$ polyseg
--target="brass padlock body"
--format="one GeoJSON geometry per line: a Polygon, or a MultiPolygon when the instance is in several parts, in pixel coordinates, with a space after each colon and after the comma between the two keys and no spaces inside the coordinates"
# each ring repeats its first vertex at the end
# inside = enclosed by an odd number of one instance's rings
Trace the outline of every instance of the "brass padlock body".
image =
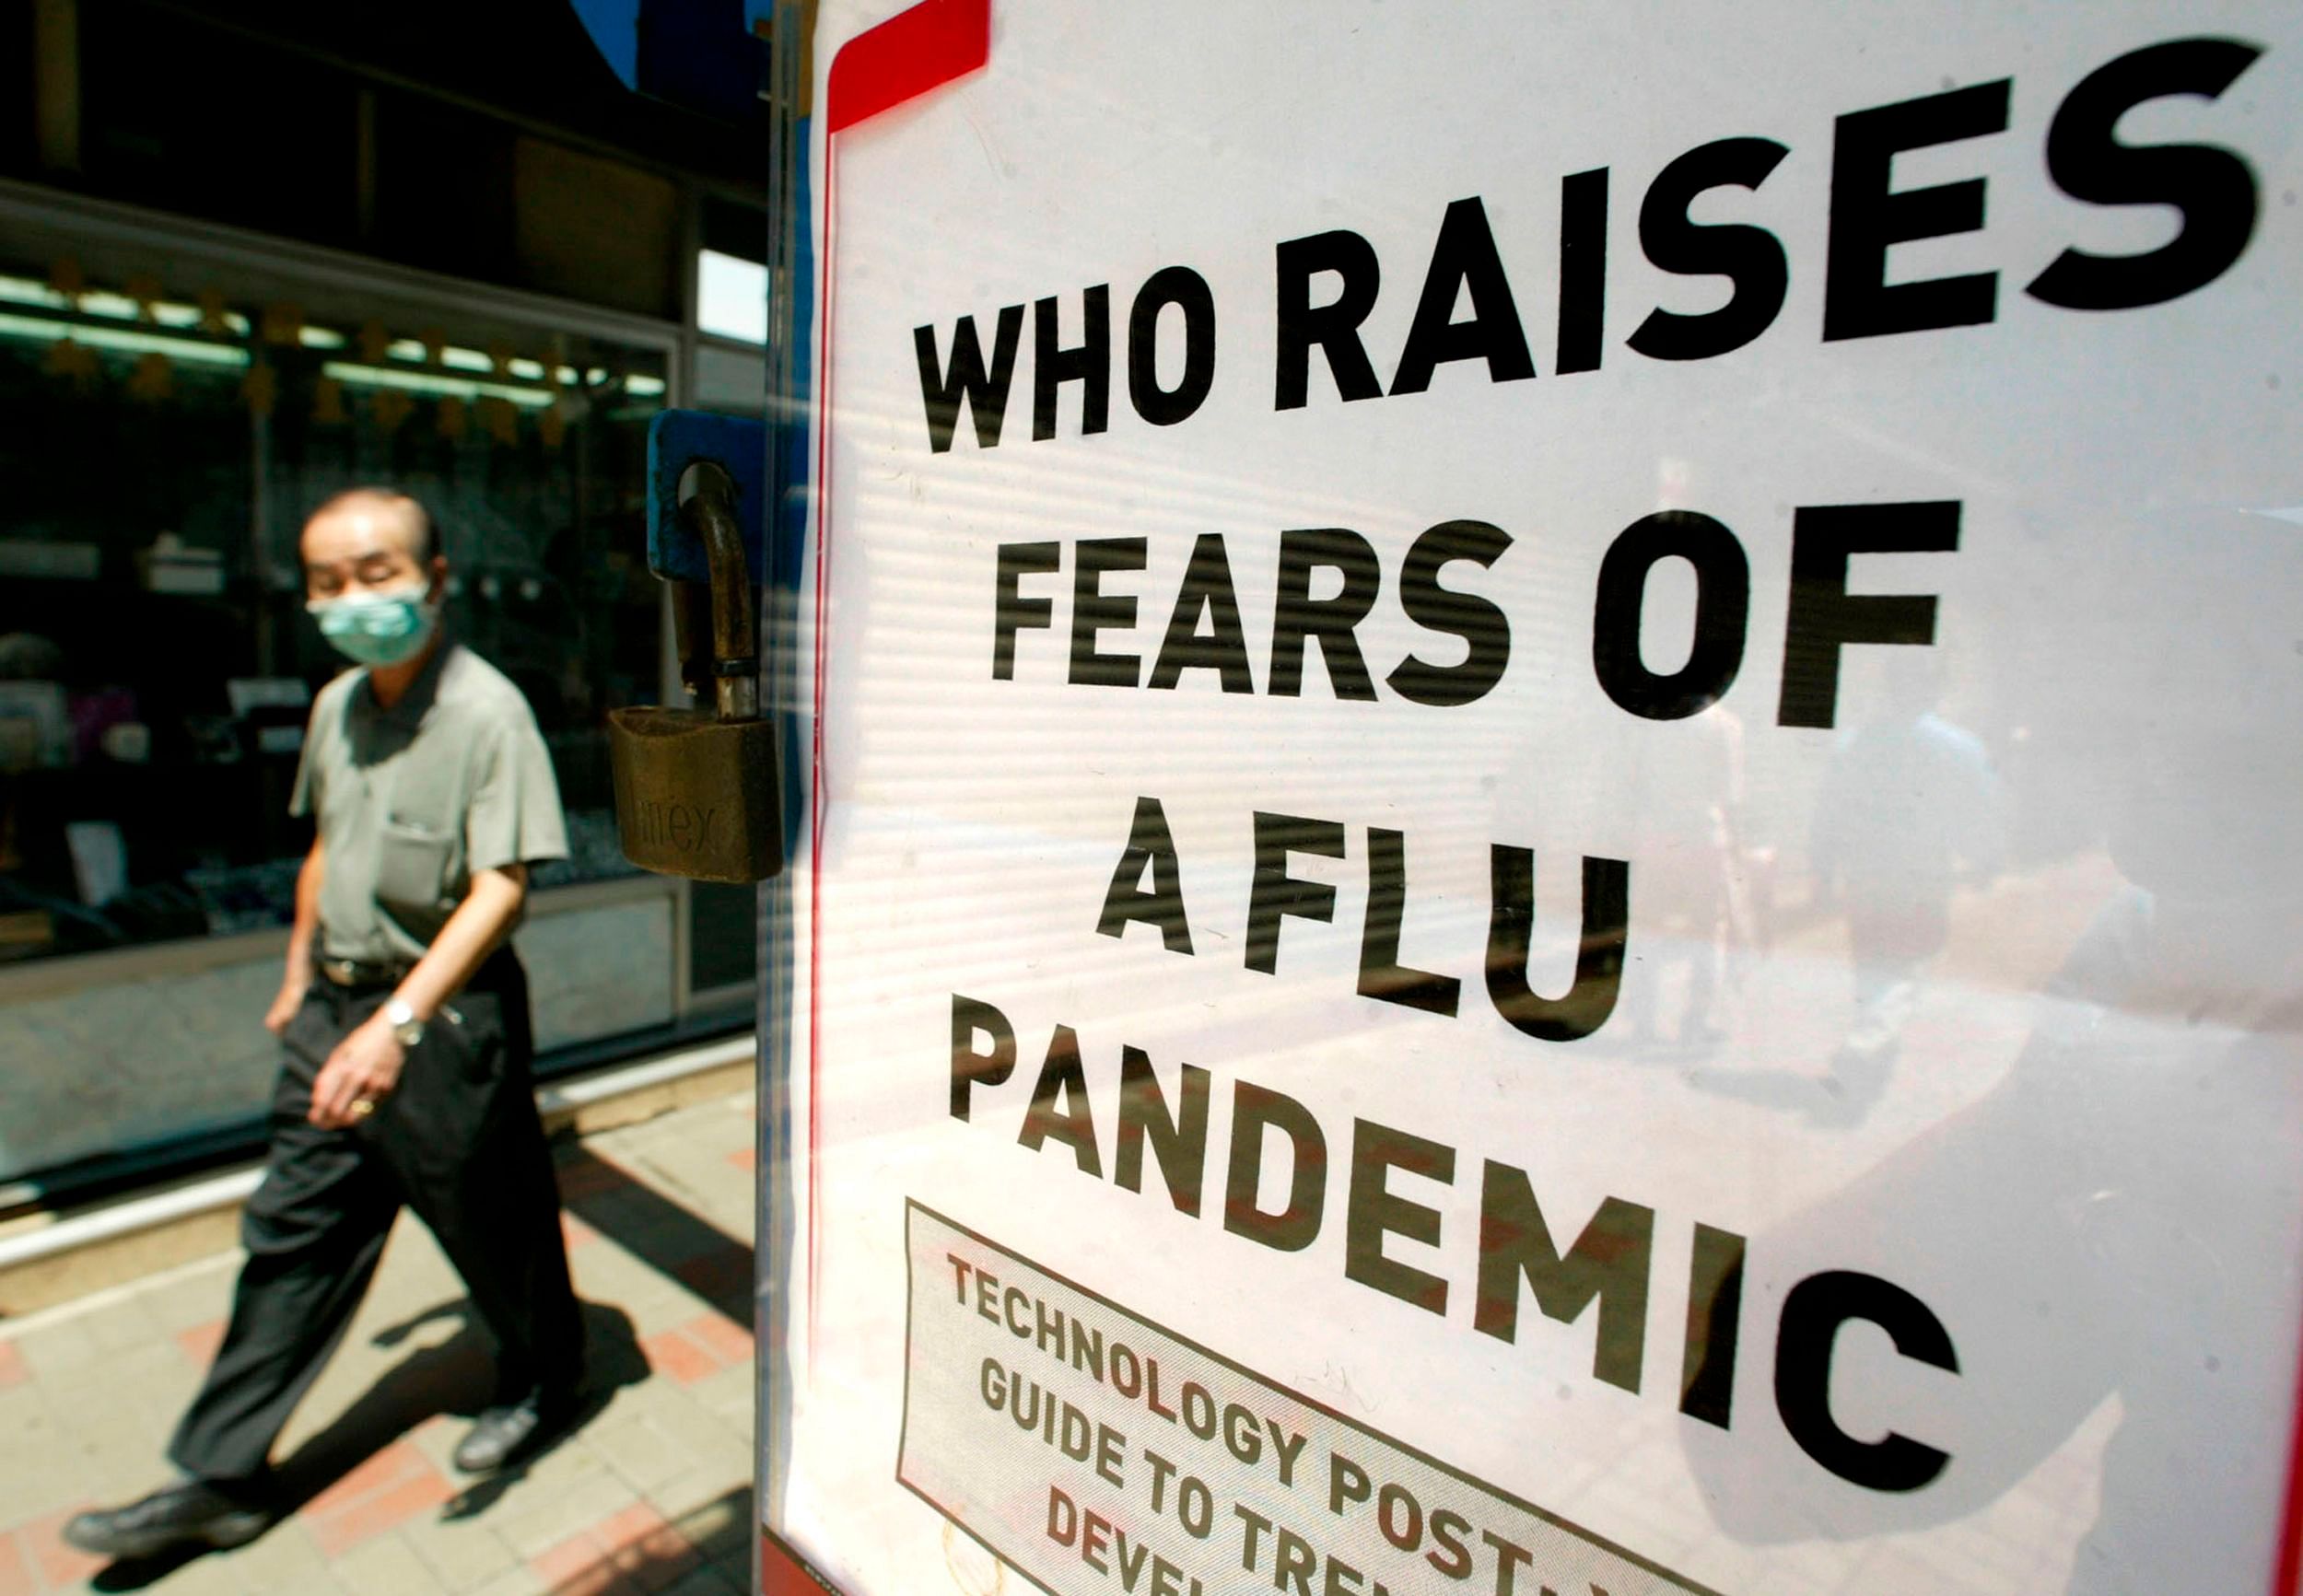
{"type": "Polygon", "coordinates": [[[610,711],[609,740],[617,824],[625,857],[649,871],[731,883],[752,883],[780,872],[783,863],[783,833],[773,724],[767,720],[723,721],[707,713],[684,709],[629,707],[610,711]]]}
{"type": "Polygon", "coordinates": [[[755,882],[781,870],[783,860],[779,783],[773,723],[759,717],[754,596],[736,510],[734,483],[717,462],[692,461],[683,479],[682,521],[705,548],[711,576],[708,593],[711,648],[708,662],[699,658],[697,594],[674,590],[684,675],[695,689],[708,682],[716,712],[630,706],[610,712],[609,739],[618,830],[626,859],[649,871],[733,883],[755,882]]]}

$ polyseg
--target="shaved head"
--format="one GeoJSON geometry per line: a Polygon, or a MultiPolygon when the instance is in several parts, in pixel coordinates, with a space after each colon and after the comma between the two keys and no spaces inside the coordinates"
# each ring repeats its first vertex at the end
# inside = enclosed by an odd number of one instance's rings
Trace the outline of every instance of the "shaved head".
{"type": "Polygon", "coordinates": [[[307,532],[324,518],[345,517],[375,518],[380,529],[394,530],[401,536],[405,553],[419,565],[427,565],[438,551],[437,528],[427,507],[412,495],[381,485],[359,485],[338,492],[321,503],[307,519],[307,532]]]}
{"type": "Polygon", "coordinates": [[[420,579],[436,588],[446,578],[434,521],[423,505],[411,495],[382,486],[358,486],[337,493],[320,504],[306,522],[298,543],[310,600],[328,599],[353,588],[393,588],[420,579]]]}

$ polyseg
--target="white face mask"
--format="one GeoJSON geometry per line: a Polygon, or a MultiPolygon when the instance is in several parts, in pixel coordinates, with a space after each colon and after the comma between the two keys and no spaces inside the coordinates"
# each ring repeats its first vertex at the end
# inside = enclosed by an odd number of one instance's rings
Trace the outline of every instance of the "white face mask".
{"type": "Polygon", "coordinates": [[[322,635],[340,653],[357,663],[375,667],[402,664],[421,653],[438,626],[439,605],[428,600],[429,585],[420,580],[403,588],[380,591],[364,591],[308,602],[306,610],[317,619],[322,635]]]}

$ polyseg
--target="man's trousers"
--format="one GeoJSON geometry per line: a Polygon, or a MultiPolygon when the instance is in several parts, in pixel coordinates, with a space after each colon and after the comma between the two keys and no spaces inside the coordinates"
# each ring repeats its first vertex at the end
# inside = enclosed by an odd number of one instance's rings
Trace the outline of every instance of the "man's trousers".
{"type": "Polygon", "coordinates": [[[314,1078],[334,1045],[390,998],[389,985],[349,990],[317,976],[283,1038],[286,1059],[273,1098],[267,1169],[242,1217],[244,1263],[228,1330],[204,1386],[182,1418],[168,1452],[188,1474],[228,1485],[261,1480],[275,1439],[345,1330],[379,1263],[388,1231],[403,1202],[425,1221],[464,1281],[478,1319],[496,1345],[497,1402],[575,1386],[582,1371],[582,1329],[567,1268],[554,1171],[532,1096],[531,1027],[525,974],[509,949],[497,952],[430,1022],[391,1094],[350,1130],[321,1130],[307,1120],[314,1078]]]}

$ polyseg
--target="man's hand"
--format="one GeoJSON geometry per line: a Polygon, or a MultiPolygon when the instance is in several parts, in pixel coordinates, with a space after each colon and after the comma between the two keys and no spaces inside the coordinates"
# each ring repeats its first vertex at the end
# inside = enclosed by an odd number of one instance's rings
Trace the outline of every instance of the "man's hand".
{"type": "Polygon", "coordinates": [[[315,1080],[308,1119],[315,1125],[326,1129],[348,1128],[368,1116],[395,1087],[405,1061],[404,1051],[380,1011],[349,1033],[330,1054],[315,1080]]]}
{"type": "Polygon", "coordinates": [[[264,1017],[263,1025],[275,1037],[283,1035],[302,1004],[308,989],[309,982],[291,979],[286,980],[264,1017]]]}

